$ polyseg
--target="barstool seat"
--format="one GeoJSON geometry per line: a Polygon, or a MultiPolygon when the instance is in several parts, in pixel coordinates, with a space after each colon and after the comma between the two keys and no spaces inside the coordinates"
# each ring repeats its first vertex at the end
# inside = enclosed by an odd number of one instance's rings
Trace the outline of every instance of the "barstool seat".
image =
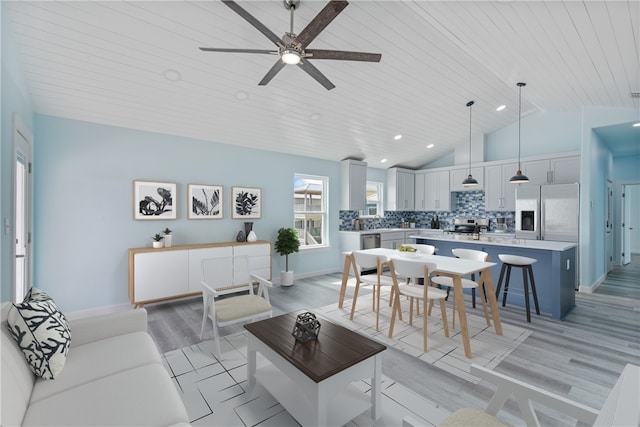
{"type": "Polygon", "coordinates": [[[499,254],[498,257],[503,263],[507,263],[516,266],[521,266],[530,265],[538,261],[536,259],[527,257],[508,254],[499,254]]]}
{"type": "Polygon", "coordinates": [[[503,295],[502,306],[505,307],[509,286],[510,276],[512,267],[522,268],[523,276],[524,294],[527,322],[531,322],[529,294],[533,295],[534,305],[536,310],[536,314],[540,315],[539,307],[532,266],[538,260],[533,258],[509,254],[499,254],[498,257],[502,261],[502,265],[496,293],[496,295],[499,295],[503,280],[505,271],[506,271],[506,280],[503,295]],[[529,288],[529,283],[528,279],[530,279],[530,291],[529,288]]]}

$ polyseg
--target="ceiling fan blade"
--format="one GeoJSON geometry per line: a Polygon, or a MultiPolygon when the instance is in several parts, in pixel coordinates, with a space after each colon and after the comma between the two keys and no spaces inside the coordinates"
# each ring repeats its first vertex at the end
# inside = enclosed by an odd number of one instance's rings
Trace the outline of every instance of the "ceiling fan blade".
{"type": "Polygon", "coordinates": [[[348,1],[340,0],[331,0],[302,31],[291,43],[296,46],[300,44],[303,48],[311,43],[326,26],[348,5],[348,1]]]}
{"type": "Polygon", "coordinates": [[[380,62],[381,58],[381,54],[374,53],[328,50],[309,49],[305,49],[305,59],[320,59],[343,60],[357,61],[374,62],[380,62]]]}
{"type": "Polygon", "coordinates": [[[269,50],[253,49],[244,49],[222,48],[214,48],[200,47],[199,49],[203,51],[219,52],[238,53],[244,53],[267,54],[278,54],[278,51],[269,50]]]}
{"type": "Polygon", "coordinates": [[[274,43],[278,46],[285,45],[280,38],[263,24],[254,17],[233,0],[222,0],[223,3],[233,10],[257,29],[274,43]]]}
{"type": "Polygon", "coordinates": [[[258,84],[259,85],[267,85],[273,78],[286,64],[282,61],[279,58],[274,65],[267,73],[263,78],[258,84]]]}
{"type": "Polygon", "coordinates": [[[317,81],[328,90],[335,88],[335,85],[329,81],[327,77],[322,74],[319,70],[308,61],[303,60],[297,65],[301,68],[317,81]]]}

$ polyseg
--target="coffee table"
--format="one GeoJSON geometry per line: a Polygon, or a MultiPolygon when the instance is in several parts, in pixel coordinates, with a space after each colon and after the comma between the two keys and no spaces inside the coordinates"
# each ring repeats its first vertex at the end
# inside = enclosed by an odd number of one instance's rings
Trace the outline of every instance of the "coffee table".
{"type": "Polygon", "coordinates": [[[377,420],[381,415],[381,358],[386,346],[348,329],[323,319],[318,319],[321,325],[317,340],[299,344],[292,335],[297,316],[307,311],[303,310],[244,325],[248,332],[247,365],[247,377],[250,389],[258,382],[303,426],[342,426],[371,407],[372,420],[377,420]],[[371,396],[368,400],[364,393],[350,384],[364,378],[371,378],[371,396]],[[271,363],[257,369],[257,352],[264,356],[271,363]]]}

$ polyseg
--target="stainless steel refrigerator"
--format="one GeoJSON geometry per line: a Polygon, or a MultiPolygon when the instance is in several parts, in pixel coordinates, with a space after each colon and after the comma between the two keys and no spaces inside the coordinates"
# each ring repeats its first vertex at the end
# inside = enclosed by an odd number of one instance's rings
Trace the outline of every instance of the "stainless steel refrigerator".
{"type": "Polygon", "coordinates": [[[558,241],[578,243],[579,231],[579,184],[533,185],[524,184],[516,188],[516,238],[558,241]]]}

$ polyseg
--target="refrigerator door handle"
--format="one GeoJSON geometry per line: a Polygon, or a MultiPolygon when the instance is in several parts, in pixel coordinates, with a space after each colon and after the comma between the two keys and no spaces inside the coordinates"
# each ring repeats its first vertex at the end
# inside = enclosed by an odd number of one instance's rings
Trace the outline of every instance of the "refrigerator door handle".
{"type": "Polygon", "coordinates": [[[545,240],[544,234],[545,234],[544,226],[545,222],[545,204],[544,202],[540,202],[540,231],[539,236],[540,234],[540,240],[545,240]]]}

